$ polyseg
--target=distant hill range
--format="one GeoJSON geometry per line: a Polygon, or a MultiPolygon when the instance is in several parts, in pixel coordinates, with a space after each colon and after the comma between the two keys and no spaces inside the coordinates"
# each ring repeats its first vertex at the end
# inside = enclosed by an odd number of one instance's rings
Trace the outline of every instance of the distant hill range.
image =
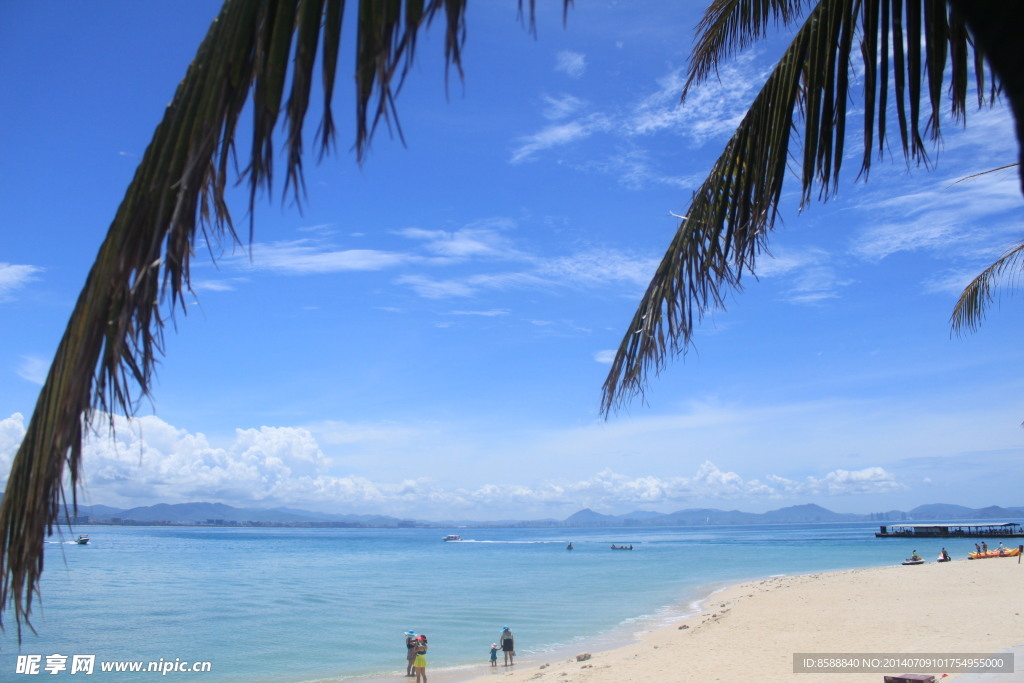
{"type": "Polygon", "coordinates": [[[932,504],[919,506],[909,511],[893,511],[865,514],[837,513],[813,504],[792,506],[762,513],[722,510],[710,508],[686,509],[670,513],[638,511],[620,515],[606,515],[585,508],[563,520],[548,519],[527,521],[507,520],[486,522],[463,520],[430,521],[402,519],[381,515],[330,514],[287,508],[264,509],[254,508],[236,508],[225,504],[196,502],[179,504],[163,504],[125,509],[99,505],[80,505],[74,521],[81,523],[144,525],[164,524],[177,525],[319,527],[446,527],[459,526],[482,527],[620,527],[651,526],[693,526],[865,522],[919,522],[973,520],[1009,520],[1024,519],[1024,507],[989,507],[976,509],[958,505],[932,504]]]}

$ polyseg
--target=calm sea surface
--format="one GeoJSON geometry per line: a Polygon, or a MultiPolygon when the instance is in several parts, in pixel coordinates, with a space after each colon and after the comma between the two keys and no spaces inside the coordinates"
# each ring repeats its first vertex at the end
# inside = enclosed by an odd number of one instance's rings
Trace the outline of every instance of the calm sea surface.
{"type": "MultiPolygon", "coordinates": [[[[568,647],[595,650],[628,640],[633,634],[690,612],[711,590],[738,581],[774,575],[895,564],[916,549],[930,561],[944,544],[957,559],[973,549],[973,541],[949,539],[928,542],[873,538],[874,524],[780,525],[603,529],[231,529],[176,527],[82,527],[47,544],[41,605],[35,605],[33,623],[39,634],[26,633],[20,650],[9,611],[4,614],[6,631],[0,638],[0,680],[12,680],[19,655],[68,655],[96,654],[97,670],[88,680],[122,681],[168,679],[294,683],[404,674],[404,630],[411,629],[429,635],[429,669],[461,668],[485,672],[489,647],[506,623],[516,635],[519,657],[539,657],[568,647]],[[162,661],[212,661],[212,671],[202,674],[100,673],[98,661],[162,661]],[[79,532],[89,533],[93,541],[85,547],[69,542],[79,532]],[[445,533],[460,533],[465,542],[442,543],[445,533]],[[634,551],[611,551],[612,544],[633,544],[634,551]]],[[[78,680],[67,670],[44,678],[78,680]]]]}

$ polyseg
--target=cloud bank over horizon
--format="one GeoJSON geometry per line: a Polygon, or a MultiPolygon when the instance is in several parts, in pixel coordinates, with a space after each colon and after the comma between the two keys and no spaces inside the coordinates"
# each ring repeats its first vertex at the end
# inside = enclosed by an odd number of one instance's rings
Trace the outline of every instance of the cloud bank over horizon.
{"type": "MultiPolygon", "coordinates": [[[[691,507],[722,505],[773,509],[812,499],[828,508],[828,499],[896,492],[909,488],[895,474],[880,466],[833,470],[819,475],[794,478],[771,474],[756,477],[722,469],[708,458],[692,473],[680,476],[627,476],[610,468],[566,478],[508,483],[498,474],[493,482],[469,487],[422,477],[386,481],[346,471],[341,458],[329,457],[310,427],[266,427],[238,429],[223,443],[215,443],[205,435],[175,427],[152,415],[129,420],[115,415],[113,436],[107,433],[105,420],[97,420],[84,452],[82,503],[132,507],[157,503],[218,502],[239,507],[304,507],[323,512],[377,514],[425,519],[470,518],[478,519],[564,517],[584,507],[615,515],[639,509],[670,512],[691,507]]],[[[25,417],[17,413],[0,421],[0,467],[6,473],[25,431],[25,417]]],[[[351,441],[364,443],[389,439],[389,435],[370,429],[351,432],[351,441]]]]}

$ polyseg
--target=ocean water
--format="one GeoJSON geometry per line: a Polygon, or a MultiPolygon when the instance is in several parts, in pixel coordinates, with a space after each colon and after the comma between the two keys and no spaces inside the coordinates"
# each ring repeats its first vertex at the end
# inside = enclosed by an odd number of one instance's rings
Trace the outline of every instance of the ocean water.
{"type": "Polygon", "coordinates": [[[405,674],[404,630],[428,634],[430,670],[486,671],[489,648],[504,624],[516,634],[518,660],[554,656],[555,652],[596,650],[627,641],[636,633],[693,612],[695,604],[723,585],[762,577],[899,563],[915,549],[930,561],[944,544],[956,559],[973,549],[973,540],[944,539],[928,542],[873,538],[874,524],[547,529],[293,529],[93,526],[77,528],[47,543],[41,604],[35,605],[32,623],[38,633],[25,632],[20,647],[9,610],[4,615],[5,632],[0,638],[0,680],[9,680],[21,655],[67,655],[69,668],[45,678],[78,680],[69,670],[72,655],[96,655],[97,669],[90,680],[156,680],[160,673],[100,673],[98,661],[211,662],[211,671],[203,674],[170,672],[169,677],[210,681],[270,683],[308,683],[405,674]],[[93,537],[90,545],[78,546],[70,540],[81,531],[93,537]],[[464,542],[441,542],[446,533],[461,533],[464,542]],[[633,544],[634,551],[611,551],[611,544],[633,544]]]}

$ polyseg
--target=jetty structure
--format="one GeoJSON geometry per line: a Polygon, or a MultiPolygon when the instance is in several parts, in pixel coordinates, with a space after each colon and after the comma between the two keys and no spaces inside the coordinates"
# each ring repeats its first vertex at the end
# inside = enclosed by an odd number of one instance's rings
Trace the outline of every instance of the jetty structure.
{"type": "Polygon", "coordinates": [[[883,525],[874,537],[883,538],[1011,538],[1024,537],[1024,529],[1019,523],[1007,522],[1008,523],[984,524],[949,524],[883,525]]]}

